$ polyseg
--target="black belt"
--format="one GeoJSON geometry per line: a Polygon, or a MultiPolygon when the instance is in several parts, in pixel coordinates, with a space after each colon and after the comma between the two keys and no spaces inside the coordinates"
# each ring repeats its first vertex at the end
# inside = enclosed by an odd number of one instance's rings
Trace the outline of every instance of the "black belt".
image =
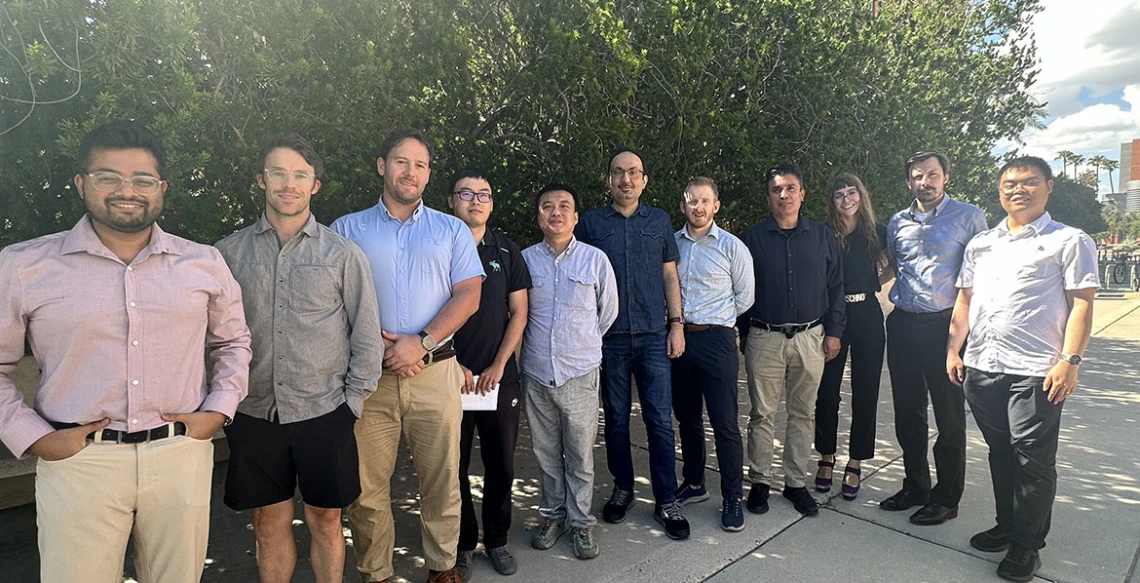
{"type": "Polygon", "coordinates": [[[771,331],[781,332],[789,339],[793,338],[796,334],[821,325],[823,322],[823,317],[810,323],[794,325],[774,325],[753,319],[751,321],[751,326],[771,331]]]}
{"type": "MultiPolygon", "coordinates": [[[[137,444],[186,434],[186,425],[181,422],[170,423],[148,430],[133,432],[128,432],[109,429],[100,430],[97,440],[95,432],[88,434],[86,439],[90,442],[98,441],[106,443],[127,444],[137,444]]],[[[80,427],[78,423],[60,423],[52,422],[51,424],[56,430],[80,427]]]]}
{"type": "Polygon", "coordinates": [[[432,351],[425,354],[423,358],[423,362],[424,366],[428,366],[434,363],[449,359],[456,356],[456,351],[453,344],[453,341],[449,340],[432,351]]]}

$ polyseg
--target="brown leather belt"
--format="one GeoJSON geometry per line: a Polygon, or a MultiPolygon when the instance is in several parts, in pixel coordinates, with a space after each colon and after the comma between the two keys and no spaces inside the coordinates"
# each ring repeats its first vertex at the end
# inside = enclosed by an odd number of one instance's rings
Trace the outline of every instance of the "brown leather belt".
{"type": "Polygon", "coordinates": [[[439,346],[433,351],[426,353],[423,358],[423,362],[424,366],[429,366],[434,363],[449,359],[456,356],[456,351],[453,344],[453,341],[450,340],[439,346]]]}
{"type": "Polygon", "coordinates": [[[700,324],[684,323],[684,331],[688,333],[704,332],[714,327],[710,325],[700,324]]]}

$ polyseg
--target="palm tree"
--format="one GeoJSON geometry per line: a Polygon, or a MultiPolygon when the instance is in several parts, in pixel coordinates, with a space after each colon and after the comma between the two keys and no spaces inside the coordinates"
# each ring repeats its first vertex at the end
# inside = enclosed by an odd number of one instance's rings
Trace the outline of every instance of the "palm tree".
{"type": "Polygon", "coordinates": [[[1072,164],[1074,172],[1073,173],[1073,177],[1075,181],[1079,181],[1079,165],[1085,162],[1085,157],[1074,153],[1070,159],[1070,163],[1072,164]]]}
{"type": "Polygon", "coordinates": [[[1068,174],[1068,165],[1070,161],[1075,155],[1072,151],[1066,150],[1062,150],[1057,152],[1057,158],[1055,159],[1062,161],[1064,168],[1063,173],[1066,177],[1068,174]]]}
{"type": "Polygon", "coordinates": [[[1119,162],[1111,159],[1107,159],[1102,162],[1102,166],[1109,174],[1110,186],[1110,190],[1115,193],[1115,188],[1113,184],[1113,180],[1112,175],[1113,171],[1119,168],[1119,162]]]}
{"type": "Polygon", "coordinates": [[[1097,180],[1096,188],[1096,192],[1099,196],[1099,174],[1102,168],[1108,160],[1104,155],[1096,155],[1089,158],[1088,162],[1095,168],[1097,180]]]}

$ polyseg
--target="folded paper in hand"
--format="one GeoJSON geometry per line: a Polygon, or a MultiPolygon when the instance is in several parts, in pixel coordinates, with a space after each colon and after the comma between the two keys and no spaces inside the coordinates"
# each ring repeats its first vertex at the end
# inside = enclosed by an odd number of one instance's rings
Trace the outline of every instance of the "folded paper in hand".
{"type": "MultiPolygon", "coordinates": [[[[484,396],[478,392],[461,395],[462,401],[462,409],[465,411],[490,411],[497,410],[497,406],[499,383],[496,383],[492,390],[484,396]]],[[[479,375],[473,376],[473,383],[478,386],[479,375]]]]}

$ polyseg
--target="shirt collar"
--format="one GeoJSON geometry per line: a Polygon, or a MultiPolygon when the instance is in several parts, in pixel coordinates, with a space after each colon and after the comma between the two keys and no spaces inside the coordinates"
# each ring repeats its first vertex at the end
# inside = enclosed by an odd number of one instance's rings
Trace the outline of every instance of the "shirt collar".
{"type": "MultiPolygon", "coordinates": [[[[377,205],[379,208],[381,218],[386,221],[394,220],[398,222],[403,222],[393,216],[384,204],[382,198],[377,205]]],[[[422,215],[425,206],[421,197],[409,220],[416,222],[422,215]]]]}
{"type": "Polygon", "coordinates": [[[1028,233],[1035,235],[1040,234],[1052,221],[1050,214],[1046,211],[1038,218],[1023,227],[1022,231],[1015,235],[1010,231],[1007,223],[1008,217],[1000,221],[997,227],[1003,234],[1014,236],[1024,236],[1028,233]]]}
{"type": "MultiPolygon", "coordinates": [[[[114,257],[113,253],[102,243],[91,224],[89,215],[85,214],[67,234],[61,248],[61,254],[67,254],[79,252],[85,252],[95,255],[114,257]]],[[[156,222],[152,227],[150,241],[140,256],[162,253],[178,255],[182,254],[173,246],[173,237],[164,232],[156,222]]]]}
{"type": "MultiPolygon", "coordinates": [[[[776,221],[775,218],[770,216],[766,222],[766,227],[768,231],[775,232],[782,232],[783,230],[776,221]]],[[[806,221],[802,214],[798,218],[797,224],[794,229],[796,233],[806,231],[808,228],[806,221]]]]}
{"type": "MultiPolygon", "coordinates": [[[[565,255],[570,253],[574,249],[577,244],[577,240],[575,236],[572,236],[570,242],[567,247],[562,254],[565,255]]],[[[544,251],[549,255],[557,257],[558,255],[553,248],[551,248],[544,238],[542,243],[544,251]]]]}
{"type": "MultiPolygon", "coordinates": [[[[949,194],[944,193],[942,199],[936,207],[929,212],[925,213],[928,216],[937,216],[941,214],[947,205],[949,205],[951,198],[949,194]]],[[[917,200],[913,200],[908,208],[911,218],[913,219],[916,213],[920,213],[917,206],[917,200]]]]}
{"type": "MultiPolygon", "coordinates": [[[[715,239],[719,239],[721,235],[722,231],[714,220],[710,229],[705,236],[715,239]]],[[[686,222],[681,231],[683,237],[691,241],[695,242],[698,240],[692,238],[688,230],[688,222],[686,222]]]]}
{"type": "MultiPolygon", "coordinates": [[[[300,231],[310,237],[319,237],[320,232],[317,221],[311,212],[305,224],[300,231]]],[[[274,231],[275,229],[268,221],[266,215],[263,213],[260,219],[254,226],[254,232],[259,235],[269,231],[274,231]]]]}
{"type": "MultiPolygon", "coordinates": [[[[639,199],[637,208],[633,214],[641,216],[647,216],[649,211],[647,207],[639,199]]],[[[621,214],[614,206],[612,200],[604,206],[607,216],[619,215],[621,214]]]]}

